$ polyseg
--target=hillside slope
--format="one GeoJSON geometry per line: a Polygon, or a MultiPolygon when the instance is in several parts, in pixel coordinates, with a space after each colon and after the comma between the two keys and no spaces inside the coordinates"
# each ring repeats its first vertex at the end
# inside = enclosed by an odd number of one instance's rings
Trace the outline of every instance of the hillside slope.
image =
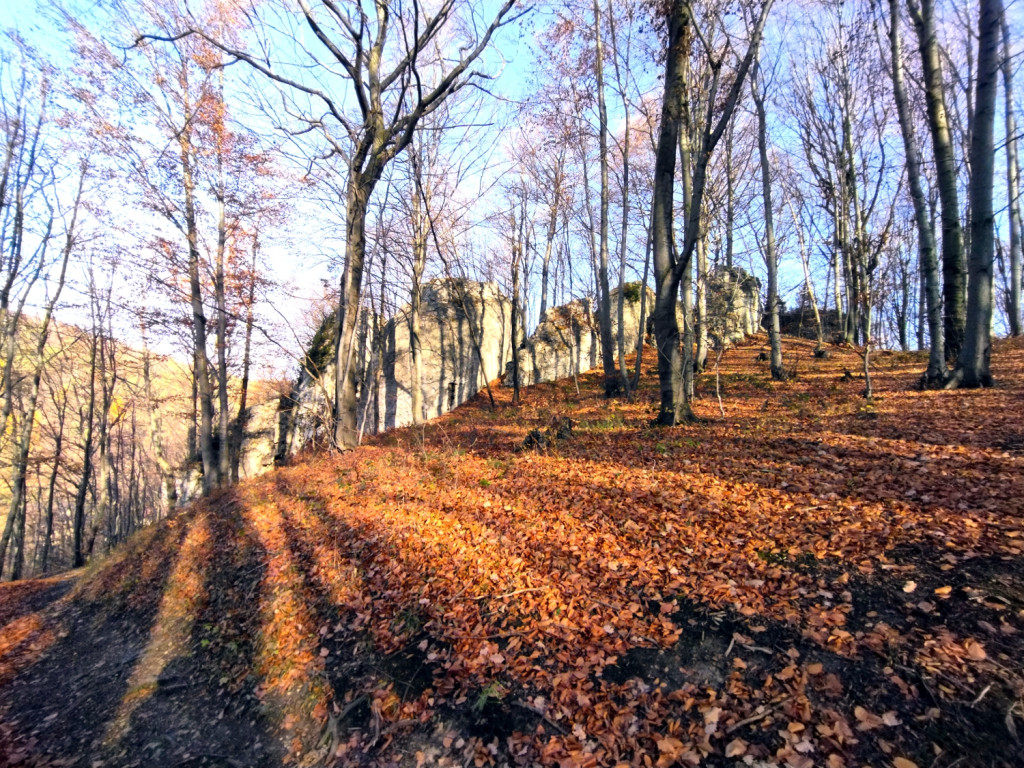
{"type": "Polygon", "coordinates": [[[857,353],[839,348],[827,362],[812,358],[813,343],[786,339],[787,366],[797,368],[797,379],[773,384],[756,356],[763,339],[728,351],[717,376],[699,378],[698,424],[670,429],[652,428],[657,375],[648,371],[637,404],[602,399],[598,372],[581,378],[579,397],[571,381],[529,388],[519,409],[499,387],[496,412],[477,399],[425,427],[390,432],[343,456],[309,456],[149,528],[84,574],[0,587],[0,765],[44,766],[513,765],[668,765],[909,766],[1021,765],[1024,728],[1024,344],[1001,343],[992,360],[998,387],[987,391],[917,392],[912,386],[925,361],[913,354],[878,354],[874,366],[876,402],[864,404],[857,353]],[[571,435],[546,439],[546,448],[521,449],[527,434],[563,416],[575,420],[571,435]]]}

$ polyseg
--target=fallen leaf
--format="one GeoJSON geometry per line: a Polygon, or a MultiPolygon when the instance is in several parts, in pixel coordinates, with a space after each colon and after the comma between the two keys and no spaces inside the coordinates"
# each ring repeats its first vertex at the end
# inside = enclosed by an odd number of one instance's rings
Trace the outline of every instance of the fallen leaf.
{"type": "Polygon", "coordinates": [[[748,745],[743,739],[737,738],[727,744],[725,751],[725,757],[729,758],[741,756],[747,753],[748,745]]]}

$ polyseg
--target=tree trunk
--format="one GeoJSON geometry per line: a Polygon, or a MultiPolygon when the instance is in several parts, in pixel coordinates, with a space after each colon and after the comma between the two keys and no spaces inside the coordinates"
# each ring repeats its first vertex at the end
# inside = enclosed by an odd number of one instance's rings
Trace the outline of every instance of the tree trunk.
{"type": "Polygon", "coordinates": [[[1001,0],[979,0],[980,13],[978,33],[978,75],[971,145],[971,181],[970,185],[971,235],[966,331],[956,368],[948,386],[975,387],[992,386],[992,379],[989,367],[993,303],[994,217],[993,204],[995,107],[1000,66],[999,55],[1000,25],[1003,10],[1001,0]]]}
{"type": "Polygon", "coordinates": [[[946,373],[944,352],[941,292],[935,240],[921,177],[921,160],[913,127],[912,117],[903,76],[903,62],[899,29],[899,9],[897,0],[889,0],[890,18],[889,34],[893,84],[896,106],[904,145],[909,189],[914,209],[918,240],[919,264],[923,277],[930,346],[929,362],[923,380],[926,385],[933,385],[942,382],[946,373]]]}
{"type": "Polygon", "coordinates": [[[545,251],[542,263],[540,312],[539,316],[541,323],[546,315],[549,287],[550,262],[557,230],[557,220],[561,195],[564,153],[560,155],[555,167],[551,202],[547,229],[545,251]]]}
{"type": "Polygon", "coordinates": [[[150,357],[145,322],[143,321],[141,331],[143,350],[143,377],[144,391],[149,418],[148,422],[150,442],[153,448],[153,454],[161,477],[163,501],[167,512],[173,510],[177,503],[177,493],[174,468],[167,459],[163,441],[163,428],[152,386],[150,357]]]}
{"type": "Polygon", "coordinates": [[[1017,131],[1013,101],[1012,62],[1010,44],[1010,31],[1004,11],[1001,21],[1002,37],[1002,69],[1005,103],[1005,124],[1007,159],[1007,185],[1009,204],[1009,256],[1010,268],[1007,312],[1009,329],[1012,336],[1019,336],[1022,332],[1021,316],[1022,264],[1022,220],[1020,200],[1019,158],[1018,153],[1017,131]]]}
{"type": "Polygon", "coordinates": [[[767,130],[764,98],[757,81],[759,65],[755,65],[755,69],[751,78],[751,89],[758,121],[758,145],[761,173],[765,228],[765,254],[768,278],[766,308],[770,346],[770,372],[773,380],[782,380],[786,377],[783,366],[779,314],[778,277],[778,261],[774,231],[774,220],[771,191],[771,173],[767,147],[767,130]]]}
{"type": "Polygon", "coordinates": [[[422,362],[422,347],[420,337],[421,280],[426,265],[427,229],[426,217],[421,207],[421,197],[426,195],[423,185],[418,161],[414,160],[414,185],[412,205],[412,265],[409,318],[410,347],[412,370],[410,389],[413,425],[417,425],[423,423],[422,362]]]}
{"type": "Polygon", "coordinates": [[[673,0],[669,9],[663,104],[655,162],[652,208],[652,246],[656,292],[653,318],[658,358],[660,401],[658,423],[669,427],[691,418],[689,403],[682,398],[682,360],[679,331],[676,316],[678,279],[675,275],[675,260],[673,236],[673,220],[676,150],[682,119],[682,108],[686,83],[686,58],[689,52],[689,6],[682,0],[673,0]]]}
{"type": "MultiPolygon", "coordinates": [[[[619,59],[620,42],[618,38],[614,7],[612,1],[608,0],[608,17],[612,39],[613,54],[612,58],[615,71],[617,86],[623,111],[626,118],[623,130],[622,153],[622,181],[621,188],[622,200],[619,265],[619,281],[620,285],[617,306],[617,316],[619,333],[617,338],[620,382],[622,390],[627,399],[632,400],[632,389],[626,362],[624,310],[630,203],[630,170],[631,128],[629,119],[630,107],[622,70],[630,70],[631,38],[626,41],[624,66],[620,66],[619,59]]],[[[642,343],[643,329],[641,324],[638,333],[642,343]]],[[[645,290],[645,286],[641,284],[641,295],[645,290]]]]}
{"type": "Polygon", "coordinates": [[[182,167],[185,208],[185,220],[188,249],[188,266],[195,368],[194,376],[198,392],[200,417],[198,440],[203,469],[203,494],[208,494],[219,485],[219,464],[213,442],[213,400],[209,361],[206,348],[207,338],[206,318],[201,285],[199,240],[193,181],[191,130],[186,128],[179,136],[180,161],[182,167]]]}
{"type": "Polygon", "coordinates": [[[941,205],[943,294],[945,357],[947,363],[956,360],[964,339],[966,270],[957,181],[956,163],[947,114],[939,50],[934,24],[933,0],[920,0],[919,8],[916,0],[907,0],[917,35],[924,77],[926,107],[936,169],[937,182],[941,205]]]}
{"type": "Polygon", "coordinates": [[[651,229],[649,225],[645,239],[645,251],[643,276],[640,285],[641,294],[640,299],[640,315],[634,372],[632,382],[632,391],[636,392],[640,380],[645,338],[647,334],[647,298],[648,290],[647,286],[649,275],[652,243],[651,229]]]}
{"type": "MultiPolygon", "coordinates": [[[[599,124],[599,150],[601,185],[600,197],[598,291],[598,315],[602,354],[605,397],[611,397],[619,392],[620,384],[615,364],[615,350],[611,327],[611,306],[608,274],[609,266],[609,172],[607,115],[604,91],[603,62],[603,49],[599,0],[593,0],[595,46],[595,69],[599,124]]],[[[620,336],[623,329],[619,327],[620,336]]]]}
{"type": "Polygon", "coordinates": [[[54,444],[53,465],[49,478],[45,516],[45,529],[42,552],[40,562],[40,571],[44,575],[48,572],[50,556],[52,546],[54,514],[55,488],[61,463],[65,422],[67,406],[67,396],[57,409],[58,429],[54,444]]]}
{"type": "Polygon", "coordinates": [[[218,477],[220,484],[228,481],[231,473],[233,445],[231,440],[229,395],[228,389],[227,336],[227,304],[225,278],[225,255],[227,243],[226,204],[222,164],[222,150],[218,148],[218,171],[219,177],[217,194],[218,216],[218,232],[214,286],[217,314],[216,335],[218,401],[218,477]]]}
{"type": "Polygon", "coordinates": [[[257,256],[259,249],[259,231],[253,234],[252,257],[246,301],[246,317],[241,380],[238,411],[234,427],[231,474],[231,481],[237,484],[239,480],[241,452],[248,420],[247,402],[251,362],[251,344],[254,321],[254,310],[257,263],[257,256]]]}
{"type": "Polygon", "coordinates": [[[791,201],[787,199],[787,205],[790,211],[797,237],[807,296],[812,308],[814,317],[817,342],[817,349],[822,349],[824,342],[823,327],[811,276],[809,260],[802,226],[791,201]]]}
{"type": "Polygon", "coordinates": [[[358,319],[366,245],[365,228],[369,197],[379,177],[379,173],[367,175],[352,168],[348,185],[346,233],[346,267],[343,275],[336,362],[335,403],[335,446],[340,449],[355,447],[359,441],[358,424],[357,368],[358,319]]]}
{"type": "Polygon", "coordinates": [[[697,243],[696,252],[696,267],[697,271],[696,292],[696,351],[694,363],[695,372],[701,372],[705,370],[708,351],[708,337],[707,288],[708,274],[707,241],[706,233],[702,233],[697,243]]]}
{"type": "Polygon", "coordinates": [[[85,504],[92,473],[93,428],[95,408],[95,385],[97,348],[99,341],[99,334],[94,323],[90,352],[90,370],[89,391],[83,448],[83,467],[76,494],[73,518],[73,567],[78,568],[85,564],[84,536],[85,530],[85,504]]]}

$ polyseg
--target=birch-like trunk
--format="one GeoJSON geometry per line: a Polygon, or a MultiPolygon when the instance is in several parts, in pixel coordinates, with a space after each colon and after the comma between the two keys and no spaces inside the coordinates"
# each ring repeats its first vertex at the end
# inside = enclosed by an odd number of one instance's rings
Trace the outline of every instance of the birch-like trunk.
{"type": "MultiPolygon", "coordinates": [[[[600,190],[598,288],[598,316],[602,353],[605,397],[610,397],[618,393],[620,386],[615,364],[615,352],[611,326],[611,304],[608,274],[609,268],[609,175],[608,124],[604,90],[603,62],[604,52],[601,30],[601,18],[599,0],[593,0],[595,47],[595,70],[599,125],[600,190]]],[[[620,336],[623,330],[619,327],[620,336]]]]}

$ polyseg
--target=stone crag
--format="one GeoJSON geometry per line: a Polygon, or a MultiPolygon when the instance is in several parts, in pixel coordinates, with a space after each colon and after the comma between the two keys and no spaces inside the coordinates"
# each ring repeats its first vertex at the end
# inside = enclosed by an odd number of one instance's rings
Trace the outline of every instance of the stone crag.
{"type": "MultiPolygon", "coordinates": [[[[586,372],[601,364],[601,346],[598,320],[590,300],[580,299],[547,311],[533,333],[517,350],[520,386],[549,382],[586,372]]],[[[757,280],[740,269],[721,269],[708,277],[708,331],[713,346],[729,346],[758,331],[761,319],[759,285],[757,280]]],[[[617,358],[620,332],[617,310],[620,290],[624,290],[622,333],[625,352],[630,355],[635,351],[641,331],[641,287],[639,283],[628,283],[611,291],[612,319],[612,337],[616,347],[614,351],[617,358]]],[[[653,334],[653,323],[650,316],[654,301],[654,293],[646,287],[645,335],[653,334]]],[[[505,386],[513,386],[512,365],[506,367],[505,386]]],[[[677,312],[677,322],[682,330],[683,318],[681,307],[677,312]]]]}
{"type": "MultiPolygon", "coordinates": [[[[432,419],[464,403],[501,375],[511,354],[511,304],[494,283],[457,279],[439,279],[426,282],[421,291],[420,323],[422,419],[432,419]]],[[[314,337],[293,390],[276,401],[249,408],[239,474],[243,478],[259,475],[305,447],[329,445],[335,380],[334,347],[334,315],[327,317],[314,337]]],[[[360,422],[364,435],[414,424],[412,398],[413,378],[409,308],[408,304],[386,321],[367,313],[361,318],[356,358],[360,422]]]]}

